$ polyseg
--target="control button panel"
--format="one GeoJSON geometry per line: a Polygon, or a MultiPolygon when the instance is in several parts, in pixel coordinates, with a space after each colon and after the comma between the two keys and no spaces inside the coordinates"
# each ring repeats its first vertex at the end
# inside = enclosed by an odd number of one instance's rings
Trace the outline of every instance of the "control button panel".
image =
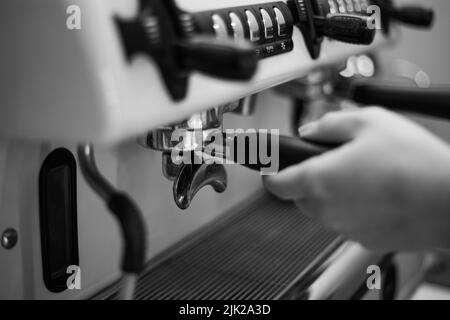
{"type": "Polygon", "coordinates": [[[227,38],[236,40],[243,39],[251,41],[255,46],[255,51],[260,58],[264,58],[287,52],[292,51],[293,47],[292,37],[294,25],[293,17],[287,5],[283,2],[274,2],[257,5],[251,5],[221,9],[196,13],[193,14],[196,32],[200,34],[210,34],[214,35],[219,39],[227,38]]]}

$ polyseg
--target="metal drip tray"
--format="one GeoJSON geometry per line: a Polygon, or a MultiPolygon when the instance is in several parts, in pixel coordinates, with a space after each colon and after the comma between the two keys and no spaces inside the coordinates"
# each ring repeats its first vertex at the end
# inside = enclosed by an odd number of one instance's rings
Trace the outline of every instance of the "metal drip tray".
{"type": "MultiPolygon", "coordinates": [[[[188,299],[192,300],[213,299],[257,300],[276,299],[282,297],[286,290],[302,280],[301,275],[314,271],[341,243],[337,236],[324,230],[305,216],[291,203],[282,202],[263,192],[262,194],[237,206],[222,218],[210,224],[194,236],[176,245],[150,263],[139,279],[135,299],[188,299]]],[[[93,298],[96,299],[115,299],[119,285],[116,283],[93,298]]]]}

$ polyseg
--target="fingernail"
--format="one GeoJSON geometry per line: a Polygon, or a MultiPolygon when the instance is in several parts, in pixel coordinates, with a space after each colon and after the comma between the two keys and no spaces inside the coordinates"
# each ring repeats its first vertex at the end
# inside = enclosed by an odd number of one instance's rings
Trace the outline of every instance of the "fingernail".
{"type": "Polygon", "coordinates": [[[311,122],[299,128],[299,134],[301,137],[305,137],[310,135],[314,133],[316,130],[317,126],[317,122],[311,122]]]}

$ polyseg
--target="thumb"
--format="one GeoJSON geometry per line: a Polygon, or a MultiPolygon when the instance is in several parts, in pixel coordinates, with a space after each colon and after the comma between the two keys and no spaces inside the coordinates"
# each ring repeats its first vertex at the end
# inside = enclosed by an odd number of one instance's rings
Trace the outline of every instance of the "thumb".
{"type": "Polygon", "coordinates": [[[264,176],[263,179],[264,185],[267,190],[279,198],[285,200],[297,200],[308,197],[307,193],[311,188],[311,184],[315,181],[314,177],[316,170],[314,169],[317,159],[311,159],[309,160],[297,165],[289,167],[276,175],[270,176],[264,176]]]}
{"type": "Polygon", "coordinates": [[[352,142],[331,151],[298,164],[290,167],[280,172],[276,175],[263,177],[263,181],[265,186],[268,191],[281,199],[288,200],[311,200],[329,194],[330,190],[339,190],[339,186],[334,182],[339,181],[346,182],[341,179],[340,173],[343,171],[342,165],[352,163],[360,151],[358,148],[354,148],[356,143],[352,142]]]}

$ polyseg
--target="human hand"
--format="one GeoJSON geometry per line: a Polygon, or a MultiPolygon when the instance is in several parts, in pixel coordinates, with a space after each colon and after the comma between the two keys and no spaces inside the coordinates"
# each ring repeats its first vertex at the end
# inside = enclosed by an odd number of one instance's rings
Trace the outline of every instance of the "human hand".
{"type": "Polygon", "coordinates": [[[282,199],[293,200],[303,212],[321,221],[326,227],[362,244],[369,249],[380,250],[414,250],[450,247],[450,149],[448,145],[424,129],[403,117],[379,108],[370,108],[360,110],[328,114],[320,120],[301,128],[300,134],[303,139],[320,143],[343,145],[332,151],[287,169],[275,176],[264,177],[267,189],[282,199]]]}

